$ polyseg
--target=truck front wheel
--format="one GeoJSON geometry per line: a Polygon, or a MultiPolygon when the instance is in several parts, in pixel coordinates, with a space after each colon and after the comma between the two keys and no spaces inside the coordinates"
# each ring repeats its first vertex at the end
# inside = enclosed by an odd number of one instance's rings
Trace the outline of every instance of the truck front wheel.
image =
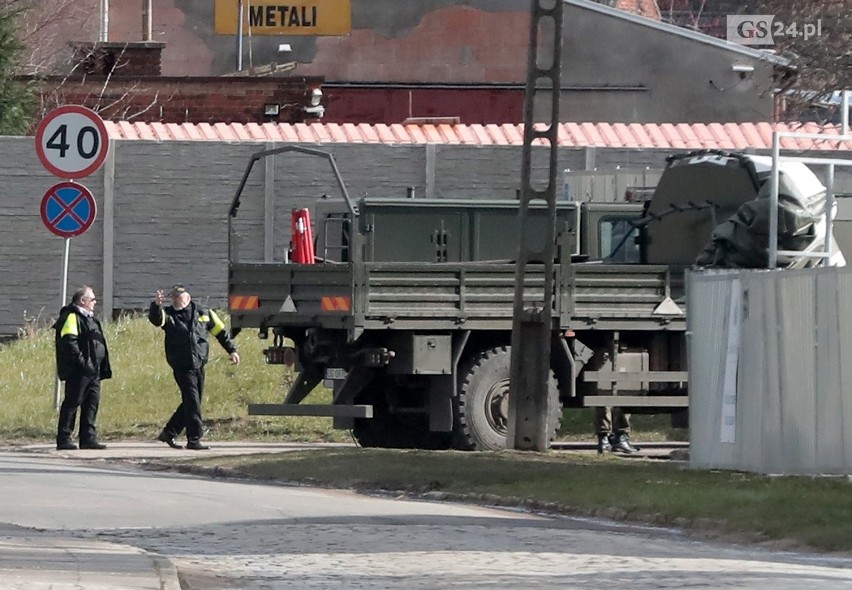
{"type": "MultiPolygon", "coordinates": [[[[484,351],[473,358],[461,369],[459,391],[454,406],[454,447],[464,450],[501,450],[507,448],[510,384],[510,349],[505,346],[484,351]]],[[[561,421],[561,409],[556,381],[551,371],[549,387],[549,414],[547,422],[548,431],[551,439],[555,436],[561,421]]]]}

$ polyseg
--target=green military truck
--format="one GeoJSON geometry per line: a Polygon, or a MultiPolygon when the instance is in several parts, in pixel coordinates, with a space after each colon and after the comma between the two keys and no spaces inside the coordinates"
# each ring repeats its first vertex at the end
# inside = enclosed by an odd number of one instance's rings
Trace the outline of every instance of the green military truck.
{"type": "MultiPolygon", "coordinates": [[[[519,232],[517,201],[396,198],[350,199],[331,154],[290,146],[254,154],[230,210],[229,302],[233,330],[254,328],[271,341],[265,352],[267,363],[297,365],[299,375],[281,404],[251,404],[249,414],[331,416],[337,428],[350,429],[363,446],[476,449],[499,449],[507,447],[510,352],[519,232]],[[314,216],[316,260],[313,264],[243,260],[236,252],[237,234],[234,222],[253,163],[293,151],[327,157],[343,198],[318,200],[314,216]],[[331,405],[305,405],[302,400],[322,382],[334,391],[331,405]]],[[[713,241],[714,231],[745,204],[754,203],[769,174],[766,163],[757,158],[715,152],[699,152],[671,158],[650,201],[603,203],[568,201],[558,202],[552,321],[549,431],[556,432],[563,407],[618,406],[684,416],[687,406],[685,273],[702,250],[737,252],[737,244],[713,241]]],[[[543,264],[528,264],[525,280],[527,292],[543,291],[543,264]]],[[[546,223],[546,209],[532,209],[533,223],[546,223]]],[[[814,233],[782,223],[785,228],[793,227],[798,240],[814,233]]]]}

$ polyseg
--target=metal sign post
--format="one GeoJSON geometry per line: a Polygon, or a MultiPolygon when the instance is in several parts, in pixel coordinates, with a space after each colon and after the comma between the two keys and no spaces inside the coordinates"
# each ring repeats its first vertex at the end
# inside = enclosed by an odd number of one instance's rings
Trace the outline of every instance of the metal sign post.
{"type": "MultiPolygon", "coordinates": [[[[71,237],[82,234],[91,226],[95,219],[97,211],[96,203],[90,191],[83,185],[71,182],[64,182],[53,186],[44,195],[40,208],[42,221],[50,232],[64,238],[64,248],[60,289],[60,309],[66,304],[70,246],[71,237]]],[[[61,383],[57,374],[54,391],[54,405],[58,412],[60,405],[61,383]]]]}
{"type": "MultiPolygon", "coordinates": [[[[62,267],[61,292],[59,305],[60,309],[64,306],[67,298],[67,286],[70,246],[70,238],[65,238],[62,267]]],[[[57,373],[55,378],[54,403],[56,411],[60,410],[61,388],[61,382],[57,373]]]]}
{"type": "MultiPolygon", "coordinates": [[[[40,122],[36,131],[35,146],[38,158],[50,173],[64,179],[78,179],[90,175],[102,165],[108,152],[109,140],[104,123],[98,114],[82,106],[68,105],[53,110],[40,122]]],[[[64,246],[60,292],[60,310],[66,303],[71,238],[82,234],[90,228],[96,218],[97,206],[92,193],[81,184],[67,180],[51,187],[43,196],[40,207],[42,221],[50,232],[64,239],[64,246]]],[[[60,406],[61,382],[57,373],[54,390],[54,406],[58,412],[60,406]]],[[[102,6],[107,6],[106,0],[102,0],[102,6]]]]}

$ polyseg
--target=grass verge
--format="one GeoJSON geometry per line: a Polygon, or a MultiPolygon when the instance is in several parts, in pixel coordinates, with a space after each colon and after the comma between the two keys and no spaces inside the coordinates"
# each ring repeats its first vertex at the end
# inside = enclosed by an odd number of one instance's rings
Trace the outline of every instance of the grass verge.
{"type": "Polygon", "coordinates": [[[255,479],[371,491],[388,490],[441,499],[458,499],[493,504],[519,505],[553,512],[682,527],[715,538],[770,544],[774,547],[799,548],[833,552],[852,552],[852,482],[847,478],[770,477],[738,472],[690,470],[671,462],[576,454],[480,453],[405,451],[352,448],[307,451],[248,457],[219,457],[182,463],[188,469],[255,479]]]}
{"type": "MultiPolygon", "coordinates": [[[[333,430],[330,419],[313,417],[249,417],[247,411],[248,403],[274,403],[282,401],[295,376],[290,369],[265,364],[261,350],[270,344],[259,339],[253,331],[245,331],[236,338],[242,361],[238,367],[231,366],[218,343],[211,343],[211,359],[207,368],[203,414],[209,438],[215,440],[351,441],[349,432],[333,430]]],[[[105,440],[150,439],[156,435],[179,403],[180,396],[164,356],[162,331],[154,327],[143,316],[127,315],[105,326],[114,377],[102,383],[102,395],[98,420],[99,437],[105,440]]],[[[23,337],[0,346],[0,402],[5,410],[0,414],[0,439],[8,441],[52,440],[55,436],[54,380],[55,368],[53,332],[49,328],[22,330],[23,337]]],[[[592,440],[592,409],[565,410],[560,438],[592,440]]],[[[643,440],[685,439],[685,432],[669,429],[668,416],[637,416],[634,421],[643,440]]],[[[304,403],[329,403],[331,394],[320,386],[306,399],[304,403]]]]}
{"type": "MultiPolygon", "coordinates": [[[[281,401],[294,376],[291,370],[265,364],[261,350],[269,344],[252,334],[245,333],[236,338],[242,361],[238,367],[230,365],[226,354],[216,342],[211,343],[210,361],[207,367],[203,413],[209,438],[221,440],[251,439],[256,440],[330,441],[349,440],[348,433],[332,430],[330,420],[310,417],[249,417],[246,410],[249,403],[273,403],[281,401]]],[[[162,331],[150,324],[144,316],[126,316],[105,326],[114,378],[103,382],[98,420],[99,437],[104,440],[153,439],[180,402],[180,394],[165,359],[162,331]]],[[[7,441],[51,440],[55,438],[57,414],[54,405],[55,353],[52,329],[29,331],[25,337],[0,345],[0,397],[4,410],[0,414],[0,438],[7,441]]],[[[328,392],[320,388],[310,396],[307,403],[323,403],[328,401],[328,392]]]]}

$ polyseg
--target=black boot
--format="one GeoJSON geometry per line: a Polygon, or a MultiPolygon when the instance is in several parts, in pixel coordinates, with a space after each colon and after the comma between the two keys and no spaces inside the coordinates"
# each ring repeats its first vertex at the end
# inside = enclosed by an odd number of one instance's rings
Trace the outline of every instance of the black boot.
{"type": "Polygon", "coordinates": [[[625,432],[618,432],[613,435],[611,443],[612,448],[612,452],[628,454],[633,454],[639,451],[638,448],[631,445],[629,439],[629,435],[625,432]]]}
{"type": "Polygon", "coordinates": [[[211,448],[200,441],[201,440],[196,439],[194,440],[190,440],[187,442],[186,449],[193,450],[208,450],[211,448]]]}
{"type": "Polygon", "coordinates": [[[612,451],[612,446],[610,440],[610,433],[598,433],[598,441],[597,450],[598,454],[603,454],[612,451]]]}
{"type": "Polygon", "coordinates": [[[157,438],[158,441],[163,442],[167,444],[171,447],[175,449],[182,449],[182,446],[176,442],[174,435],[172,435],[164,429],[160,433],[157,438]]]}

